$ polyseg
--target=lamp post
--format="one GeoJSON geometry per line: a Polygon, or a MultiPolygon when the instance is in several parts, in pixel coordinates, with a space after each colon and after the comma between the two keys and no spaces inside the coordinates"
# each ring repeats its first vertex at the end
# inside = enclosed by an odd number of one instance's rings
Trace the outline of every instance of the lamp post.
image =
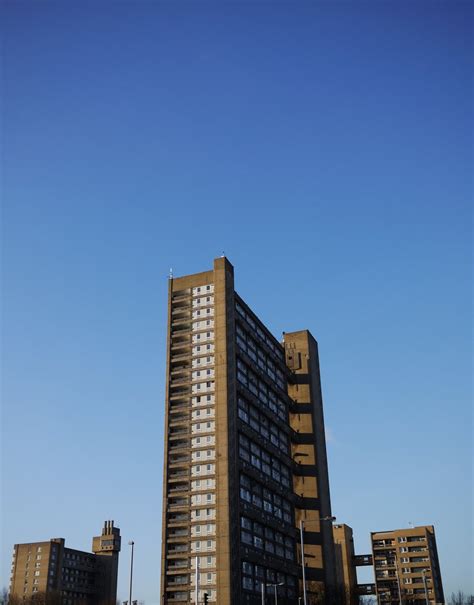
{"type": "MultiPolygon", "coordinates": [[[[304,542],[304,523],[302,519],[300,521],[300,532],[301,554],[302,573],[303,593],[303,605],[307,605],[306,581],[305,572],[304,542]]],[[[320,518],[319,522],[323,521],[327,521],[334,522],[337,518],[334,516],[327,516],[320,518]]]]}
{"type": "MultiPolygon", "coordinates": [[[[274,590],[274,594],[275,604],[276,605],[278,604],[277,591],[277,587],[280,586],[285,585],[283,584],[285,583],[282,582],[278,583],[271,583],[263,584],[262,582],[262,599],[264,599],[264,594],[263,589],[264,591],[264,586],[273,586],[274,590]]],[[[264,602],[264,600],[262,600],[262,605],[264,602]]]]}
{"type": "Polygon", "coordinates": [[[134,542],[133,540],[128,542],[128,543],[131,547],[131,557],[130,574],[129,595],[129,605],[132,605],[132,590],[133,572],[133,568],[134,548],[134,542]]]}

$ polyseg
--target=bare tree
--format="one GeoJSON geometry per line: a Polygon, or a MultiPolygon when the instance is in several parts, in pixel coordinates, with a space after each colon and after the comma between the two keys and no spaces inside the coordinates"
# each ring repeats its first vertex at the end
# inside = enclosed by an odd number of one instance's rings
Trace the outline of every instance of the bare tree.
{"type": "Polygon", "coordinates": [[[466,595],[463,591],[459,590],[455,593],[453,592],[449,600],[449,605],[473,605],[474,601],[474,595],[466,595]]]}

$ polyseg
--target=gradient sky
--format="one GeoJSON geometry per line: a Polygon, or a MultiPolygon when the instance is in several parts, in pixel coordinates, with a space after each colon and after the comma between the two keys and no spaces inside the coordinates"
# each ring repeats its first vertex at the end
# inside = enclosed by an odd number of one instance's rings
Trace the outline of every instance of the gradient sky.
{"type": "MultiPolygon", "coordinates": [[[[2,586],[7,585],[12,544],[63,536],[71,547],[88,550],[106,518],[121,526],[124,543],[133,538],[136,544],[135,598],[157,605],[159,592],[167,275],[172,266],[176,276],[208,269],[223,250],[235,267],[237,290],[275,334],[308,327],[320,343],[333,513],[354,528],[357,552],[368,553],[370,531],[434,523],[446,593],[456,590],[472,591],[471,251],[472,155],[472,4],[468,2],[353,2],[2,2],[1,14],[4,44],[3,159],[3,423],[2,586]]],[[[120,565],[119,599],[127,599],[129,552],[125,546],[120,565]]]]}

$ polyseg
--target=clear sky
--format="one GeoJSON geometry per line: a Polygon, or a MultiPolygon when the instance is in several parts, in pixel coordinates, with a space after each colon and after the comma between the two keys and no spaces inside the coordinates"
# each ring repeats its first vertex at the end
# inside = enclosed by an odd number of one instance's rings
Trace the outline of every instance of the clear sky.
{"type": "MultiPolygon", "coordinates": [[[[370,531],[434,523],[446,592],[472,589],[471,249],[472,157],[472,4],[468,2],[353,2],[2,2],[4,48],[3,99],[3,357],[2,424],[3,428],[2,585],[7,585],[12,544],[63,536],[71,547],[87,549],[106,518],[116,520],[125,541],[136,540],[136,598],[157,605],[159,592],[167,273],[172,266],[176,276],[208,269],[223,250],[235,267],[237,290],[275,334],[308,327],[320,343],[333,513],[354,528],[357,552],[368,553],[370,531]]],[[[127,598],[129,548],[125,546],[120,565],[119,598],[127,598]]]]}

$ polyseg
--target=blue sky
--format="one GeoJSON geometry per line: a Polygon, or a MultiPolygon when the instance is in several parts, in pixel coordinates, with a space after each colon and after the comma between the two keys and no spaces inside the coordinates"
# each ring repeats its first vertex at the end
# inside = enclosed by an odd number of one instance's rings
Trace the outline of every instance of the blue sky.
{"type": "MultiPolygon", "coordinates": [[[[179,275],[208,269],[223,250],[235,267],[237,290],[276,334],[308,327],[320,343],[333,513],[354,528],[357,552],[369,552],[369,532],[432,522],[436,527],[445,591],[472,591],[472,471],[471,352],[472,56],[472,4],[459,2],[29,2],[2,3],[4,50],[3,141],[3,189],[2,586],[7,584],[12,543],[63,536],[72,547],[87,549],[105,519],[113,518],[136,547],[136,599],[158,604],[167,277],[170,266],[179,275]]],[[[127,547],[120,562],[119,598],[127,598],[127,547]]]]}

